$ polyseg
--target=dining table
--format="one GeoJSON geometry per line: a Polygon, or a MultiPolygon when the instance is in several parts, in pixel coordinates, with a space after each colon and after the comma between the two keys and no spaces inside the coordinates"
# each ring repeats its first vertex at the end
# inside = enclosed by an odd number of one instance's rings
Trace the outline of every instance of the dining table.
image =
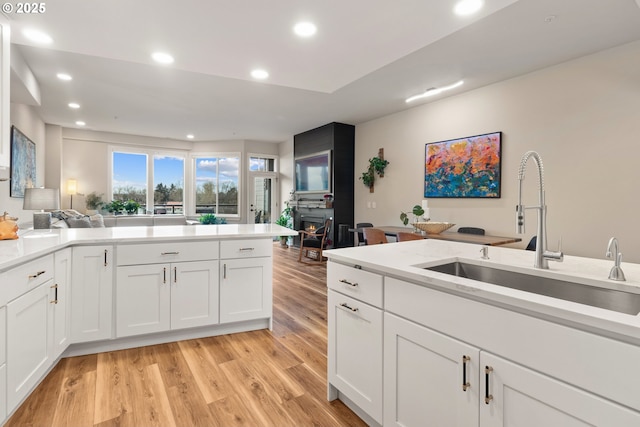
{"type": "MultiPolygon", "coordinates": [[[[423,238],[430,239],[435,239],[459,242],[492,246],[496,246],[520,242],[522,239],[518,237],[513,237],[489,235],[483,235],[446,231],[436,234],[418,232],[415,234],[420,234],[423,238]]],[[[397,232],[414,232],[413,227],[391,226],[377,226],[373,227],[384,231],[385,235],[397,238],[397,232]]],[[[355,228],[349,230],[355,233],[362,232],[362,229],[355,228]]]]}

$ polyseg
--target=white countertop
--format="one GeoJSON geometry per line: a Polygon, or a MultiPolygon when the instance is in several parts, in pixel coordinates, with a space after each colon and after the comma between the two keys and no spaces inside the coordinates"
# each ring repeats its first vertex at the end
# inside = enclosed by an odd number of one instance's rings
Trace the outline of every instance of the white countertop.
{"type": "Polygon", "coordinates": [[[91,228],[60,229],[50,230],[30,230],[20,233],[19,240],[0,240],[0,272],[15,266],[50,253],[68,246],[79,245],[108,244],[162,241],[207,240],[205,239],[223,240],[298,235],[297,231],[273,224],[226,224],[220,225],[172,226],[91,228]]]}
{"type": "Polygon", "coordinates": [[[608,275],[613,264],[613,260],[584,258],[565,255],[563,262],[549,262],[549,270],[533,269],[535,252],[501,247],[489,247],[489,260],[481,259],[480,247],[476,245],[429,239],[415,241],[329,250],[322,253],[332,261],[360,266],[364,269],[429,287],[535,316],[640,345],[640,315],[631,315],[491,284],[431,271],[423,268],[454,261],[462,261],[521,273],[530,274],[640,294],[640,264],[621,263],[627,280],[623,282],[608,280],[608,275]]]}

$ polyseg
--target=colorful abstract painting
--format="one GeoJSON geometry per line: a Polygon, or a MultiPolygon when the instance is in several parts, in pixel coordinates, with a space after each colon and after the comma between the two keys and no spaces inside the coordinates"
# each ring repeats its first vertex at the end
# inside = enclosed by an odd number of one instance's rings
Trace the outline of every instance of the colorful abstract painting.
{"type": "Polygon", "coordinates": [[[25,188],[30,188],[35,186],[36,182],[36,148],[34,143],[15,127],[12,127],[11,144],[11,170],[10,197],[24,197],[25,188]]]}
{"type": "Polygon", "coordinates": [[[501,132],[492,133],[451,140],[426,144],[425,151],[425,175],[424,198],[499,198],[501,183],[501,132]]]}

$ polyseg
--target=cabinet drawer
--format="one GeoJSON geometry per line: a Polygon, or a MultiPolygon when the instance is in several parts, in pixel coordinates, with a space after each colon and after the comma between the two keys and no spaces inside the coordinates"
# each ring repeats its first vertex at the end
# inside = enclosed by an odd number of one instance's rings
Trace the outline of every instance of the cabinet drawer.
{"type": "Polygon", "coordinates": [[[223,259],[245,258],[260,257],[271,257],[272,253],[273,241],[270,239],[241,239],[239,240],[229,240],[220,242],[220,258],[223,259]]]}
{"type": "Polygon", "coordinates": [[[329,288],[367,303],[381,308],[383,303],[383,276],[380,275],[330,261],[327,270],[327,285],[329,288]]]}
{"type": "Polygon", "coordinates": [[[53,255],[48,255],[41,258],[22,265],[5,272],[0,275],[0,306],[1,306],[47,281],[53,278],[54,274],[54,264],[53,255]]]}
{"type": "Polygon", "coordinates": [[[218,259],[219,255],[219,241],[194,241],[192,242],[173,242],[142,244],[135,244],[129,245],[123,244],[117,246],[117,266],[128,265],[151,264],[159,263],[208,260],[218,259]]]}

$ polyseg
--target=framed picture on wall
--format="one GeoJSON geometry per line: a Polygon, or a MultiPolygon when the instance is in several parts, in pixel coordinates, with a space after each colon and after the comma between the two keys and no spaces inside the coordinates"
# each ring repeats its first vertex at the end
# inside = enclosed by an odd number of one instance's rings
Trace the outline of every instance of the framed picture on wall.
{"type": "Polygon", "coordinates": [[[35,143],[14,126],[11,127],[11,149],[10,172],[10,197],[23,198],[25,188],[30,188],[35,186],[36,182],[36,148],[35,143]]]}
{"type": "Polygon", "coordinates": [[[431,143],[427,143],[425,149],[425,165],[424,198],[501,198],[501,146],[502,132],[485,134],[431,143]]]}

